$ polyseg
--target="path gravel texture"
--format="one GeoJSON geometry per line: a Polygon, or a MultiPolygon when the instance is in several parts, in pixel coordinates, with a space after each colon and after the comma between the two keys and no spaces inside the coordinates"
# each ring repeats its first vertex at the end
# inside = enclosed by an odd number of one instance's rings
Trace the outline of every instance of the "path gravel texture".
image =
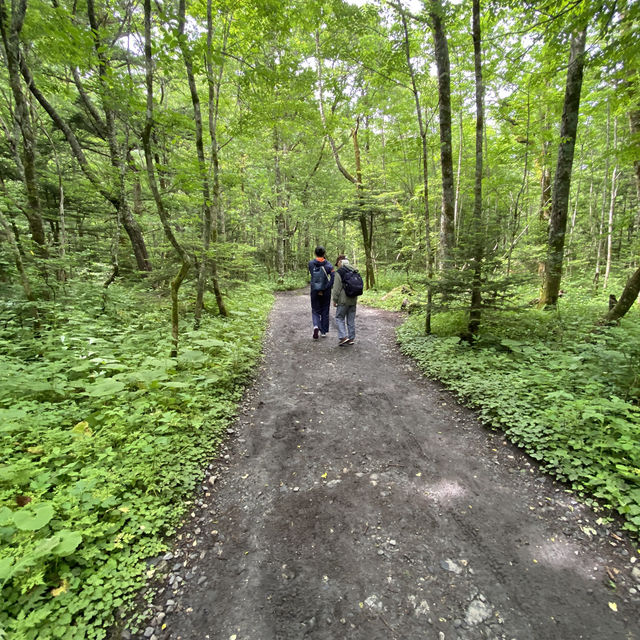
{"type": "Polygon", "coordinates": [[[604,525],[559,484],[544,476],[530,459],[485,426],[438,384],[424,379],[397,348],[394,331],[401,315],[358,306],[356,345],[339,348],[333,320],[329,337],[313,341],[308,292],[279,293],[269,322],[263,365],[232,429],[226,455],[212,465],[173,550],[156,563],[161,575],[143,637],[155,640],[264,640],[395,639],[640,640],[640,562],[630,541],[613,525],[604,525]]]}

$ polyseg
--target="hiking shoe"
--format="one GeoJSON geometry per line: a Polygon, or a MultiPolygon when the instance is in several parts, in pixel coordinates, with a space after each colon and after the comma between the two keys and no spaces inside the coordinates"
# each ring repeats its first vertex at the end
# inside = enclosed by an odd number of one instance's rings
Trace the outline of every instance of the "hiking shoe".
{"type": "Polygon", "coordinates": [[[318,339],[319,330],[318,327],[314,327],[313,334],[313,339],[318,339]]]}
{"type": "Polygon", "coordinates": [[[352,345],[355,343],[355,339],[348,339],[347,342],[347,344],[352,345]]]}
{"type": "Polygon", "coordinates": [[[327,337],[327,333],[320,333],[320,337],[324,337],[323,338],[327,337]]]}
{"type": "Polygon", "coordinates": [[[344,339],[340,339],[338,343],[338,346],[347,346],[349,341],[349,339],[347,338],[342,338],[344,339]]]}

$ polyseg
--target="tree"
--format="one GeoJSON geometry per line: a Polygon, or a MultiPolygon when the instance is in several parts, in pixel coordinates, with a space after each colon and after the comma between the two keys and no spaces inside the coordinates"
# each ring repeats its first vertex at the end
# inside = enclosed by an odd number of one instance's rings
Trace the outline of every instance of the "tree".
{"type": "MultiPolygon", "coordinates": [[[[227,311],[222,296],[217,271],[216,261],[209,254],[216,203],[212,199],[208,173],[206,165],[204,150],[202,118],[199,97],[193,70],[192,55],[185,34],[185,0],[179,0],[178,21],[178,38],[185,66],[192,103],[194,116],[197,159],[203,200],[202,207],[203,214],[202,227],[202,250],[199,263],[195,319],[196,327],[199,327],[203,305],[204,293],[207,277],[207,267],[211,266],[213,286],[220,315],[227,316],[227,311]]],[[[216,108],[215,104],[209,103],[210,108],[216,108]]],[[[208,16],[211,9],[208,5],[208,16]]],[[[208,18],[208,34],[210,26],[208,18]]],[[[210,117],[216,118],[217,113],[210,117]]]]}
{"type": "Polygon", "coordinates": [[[417,85],[416,75],[411,60],[410,43],[406,15],[400,4],[395,6],[401,18],[403,28],[405,57],[411,81],[411,89],[414,97],[418,127],[422,149],[422,174],[425,229],[426,237],[425,241],[427,258],[427,307],[425,317],[425,334],[431,334],[432,292],[431,282],[434,272],[434,262],[431,244],[431,226],[429,206],[429,183],[427,133],[427,128],[424,122],[419,91],[417,85]]]}
{"type": "Polygon", "coordinates": [[[482,229],[482,195],[483,161],[484,104],[484,88],[482,74],[480,11],[479,0],[473,0],[472,17],[472,30],[474,57],[476,96],[476,156],[474,190],[473,225],[473,255],[471,263],[473,273],[468,331],[471,336],[475,336],[479,330],[482,310],[482,267],[484,240],[482,229]]]}
{"type": "Polygon", "coordinates": [[[181,285],[192,265],[193,259],[180,243],[173,232],[163,200],[157,185],[156,174],[152,149],[152,133],[154,124],[153,115],[153,70],[151,24],[151,0],[144,0],[144,44],[145,76],[147,92],[146,114],[144,130],[142,135],[148,179],[165,235],[175,250],[181,261],[181,268],[171,282],[172,318],[172,332],[173,344],[170,357],[177,357],[179,342],[179,321],[178,296],[181,285]]]}
{"type": "Polygon", "coordinates": [[[448,44],[443,21],[443,7],[440,0],[430,0],[430,16],[432,23],[438,79],[439,116],[440,132],[440,154],[442,189],[442,207],[440,225],[440,254],[441,268],[445,268],[450,260],[455,238],[454,217],[455,202],[452,144],[450,71],[450,62],[448,44]]]}
{"type": "Polygon", "coordinates": [[[603,321],[607,323],[615,323],[625,316],[639,296],[640,292],[640,268],[638,268],[628,280],[624,289],[618,301],[609,311],[603,321]]]}
{"type": "Polygon", "coordinates": [[[547,257],[545,268],[545,280],[539,306],[555,307],[560,289],[571,178],[579,111],[583,74],[586,37],[586,28],[582,27],[572,34],[564,104],[560,132],[560,141],[553,190],[552,208],[550,222],[547,257]]]}
{"type": "Polygon", "coordinates": [[[36,141],[29,106],[23,91],[20,75],[20,63],[21,59],[20,42],[20,33],[24,23],[27,6],[27,0],[22,0],[12,4],[12,12],[9,18],[4,0],[0,0],[0,27],[9,75],[9,81],[15,105],[14,117],[21,134],[23,154],[21,159],[16,145],[15,157],[17,169],[24,182],[27,196],[28,208],[22,209],[28,221],[32,239],[42,255],[46,255],[46,241],[40,203],[39,190],[36,169],[36,141]]]}

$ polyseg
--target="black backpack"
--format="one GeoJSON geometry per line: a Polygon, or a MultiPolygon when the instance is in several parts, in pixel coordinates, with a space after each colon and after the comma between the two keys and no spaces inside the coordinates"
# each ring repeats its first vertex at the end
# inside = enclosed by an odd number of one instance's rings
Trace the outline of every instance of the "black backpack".
{"type": "Polygon", "coordinates": [[[344,290],[347,297],[356,297],[362,295],[363,293],[364,286],[362,278],[357,270],[353,269],[348,269],[342,266],[338,271],[341,277],[344,290]]]}
{"type": "Polygon", "coordinates": [[[323,291],[329,287],[331,283],[331,279],[324,266],[315,262],[311,272],[311,281],[310,283],[312,291],[323,291]]]}

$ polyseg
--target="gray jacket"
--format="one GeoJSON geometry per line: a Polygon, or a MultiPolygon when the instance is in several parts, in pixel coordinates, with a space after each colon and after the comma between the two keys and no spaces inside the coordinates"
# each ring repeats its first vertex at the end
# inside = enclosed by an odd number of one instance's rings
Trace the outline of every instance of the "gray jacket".
{"type": "MultiPolygon", "coordinates": [[[[339,272],[336,268],[335,273],[335,278],[332,291],[332,300],[339,305],[355,306],[357,303],[357,297],[348,297],[344,290],[341,277],[339,272]]],[[[348,270],[354,270],[350,265],[344,265],[344,268],[348,270]]]]}

